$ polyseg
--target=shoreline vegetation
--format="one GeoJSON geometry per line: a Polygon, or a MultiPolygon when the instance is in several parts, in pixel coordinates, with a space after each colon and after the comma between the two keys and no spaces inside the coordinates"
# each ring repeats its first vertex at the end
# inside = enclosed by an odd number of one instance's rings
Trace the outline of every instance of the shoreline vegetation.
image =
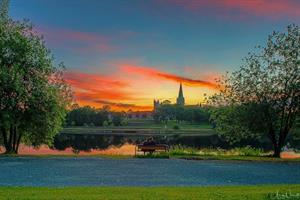
{"type": "Polygon", "coordinates": [[[263,150],[250,147],[249,146],[241,148],[234,148],[229,150],[219,149],[199,149],[187,147],[179,146],[172,146],[168,152],[155,153],[143,155],[143,154],[132,155],[112,154],[82,154],[84,155],[78,154],[25,154],[0,154],[0,158],[3,157],[33,157],[40,158],[63,157],[95,157],[113,159],[125,159],[134,158],[138,159],[142,158],[151,159],[175,159],[198,160],[211,160],[234,161],[248,161],[281,162],[300,162],[300,155],[293,152],[282,152],[289,155],[282,156],[281,158],[277,158],[272,156],[272,152],[264,152],[263,150]]]}
{"type": "Polygon", "coordinates": [[[125,199],[178,199],[209,199],[214,200],[218,199],[229,200],[244,200],[248,199],[257,200],[267,200],[284,199],[281,197],[290,197],[285,199],[300,199],[300,185],[296,184],[290,184],[286,185],[259,185],[251,186],[253,185],[245,186],[190,186],[168,187],[164,186],[158,187],[106,187],[108,186],[100,187],[0,187],[0,199],[15,199],[13,200],[29,199],[33,200],[38,199],[50,200],[66,199],[78,200],[85,199],[104,199],[108,200],[125,199]]]}

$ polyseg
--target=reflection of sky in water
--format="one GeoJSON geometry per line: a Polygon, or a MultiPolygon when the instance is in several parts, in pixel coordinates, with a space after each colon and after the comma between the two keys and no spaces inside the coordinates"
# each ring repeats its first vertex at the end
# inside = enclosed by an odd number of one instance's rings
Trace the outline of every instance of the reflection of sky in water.
{"type": "MultiPolygon", "coordinates": [[[[61,150],[51,149],[47,146],[43,145],[39,148],[35,148],[23,145],[20,145],[19,152],[20,155],[71,155],[75,154],[73,150],[72,149],[71,147],[66,148],[65,150],[61,150]]],[[[134,155],[135,151],[135,145],[129,144],[125,144],[120,147],[118,147],[112,146],[106,149],[101,150],[97,149],[92,149],[89,151],[80,151],[80,152],[76,154],[81,155],[95,155],[99,154],[108,155],[134,155]]]]}
{"type": "MultiPolygon", "coordinates": [[[[23,145],[20,145],[19,154],[24,155],[75,155],[73,154],[82,155],[94,155],[98,154],[109,155],[135,155],[135,145],[141,143],[151,136],[147,135],[118,135],[110,134],[106,135],[94,134],[60,134],[55,137],[52,148],[50,148],[46,145],[43,145],[39,148],[35,148],[23,145]]],[[[236,146],[230,146],[226,141],[219,139],[217,135],[187,136],[170,135],[168,136],[152,136],[156,143],[161,144],[167,144],[170,146],[179,145],[184,147],[201,148],[215,148],[230,149],[235,147],[238,145],[242,147],[245,146],[250,145],[257,148],[263,148],[267,151],[272,151],[272,145],[268,142],[258,142],[252,143],[245,141],[235,145],[236,146]]],[[[286,158],[299,157],[299,155],[285,152],[282,156],[286,158]]],[[[299,149],[299,142],[294,141],[295,144],[290,143],[299,149]]],[[[4,150],[2,147],[2,153],[4,150]]]]}

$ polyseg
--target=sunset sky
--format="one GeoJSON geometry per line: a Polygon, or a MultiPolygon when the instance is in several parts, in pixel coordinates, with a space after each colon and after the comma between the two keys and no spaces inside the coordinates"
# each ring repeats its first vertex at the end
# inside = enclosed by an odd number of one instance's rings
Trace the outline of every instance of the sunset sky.
{"type": "Polygon", "coordinates": [[[300,25],[300,0],[151,0],[10,0],[10,14],[14,20],[30,19],[39,33],[43,34],[47,45],[52,50],[56,63],[64,62],[67,68],[66,79],[73,89],[76,101],[81,105],[88,105],[99,107],[110,105],[113,109],[124,110],[132,109],[137,110],[151,110],[154,99],[168,99],[175,103],[180,83],[182,83],[187,104],[194,104],[202,102],[204,93],[209,95],[215,93],[214,79],[227,71],[231,71],[238,68],[242,62],[242,58],[257,45],[264,45],[268,35],[274,30],[283,31],[288,24],[293,23],[300,25]]]}

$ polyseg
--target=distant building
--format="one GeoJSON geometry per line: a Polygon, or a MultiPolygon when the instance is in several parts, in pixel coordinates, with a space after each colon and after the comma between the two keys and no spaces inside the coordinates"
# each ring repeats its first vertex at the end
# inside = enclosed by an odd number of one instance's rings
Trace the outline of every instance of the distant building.
{"type": "MultiPolygon", "coordinates": [[[[176,101],[176,105],[183,106],[185,106],[185,97],[184,99],[182,84],[180,83],[179,91],[178,96],[176,101]]],[[[164,104],[165,102],[169,102],[171,101],[167,100],[160,102],[159,100],[155,100],[155,98],[153,103],[154,111],[162,104],[164,104]]]]}
{"type": "Polygon", "coordinates": [[[154,98],[154,108],[153,106],[154,112],[160,105],[160,101],[159,100],[155,100],[154,98]]]}
{"type": "MultiPolygon", "coordinates": [[[[153,112],[154,111],[156,111],[161,105],[166,104],[171,104],[171,101],[167,100],[162,101],[155,99],[154,98],[153,104],[153,111],[140,111],[135,111],[129,110],[127,113],[127,118],[132,119],[153,119],[153,112]]],[[[185,99],[184,97],[182,84],[180,83],[179,89],[178,96],[176,100],[176,104],[175,105],[188,107],[192,108],[193,107],[201,107],[201,104],[193,105],[185,105],[185,99]]]]}
{"type": "Polygon", "coordinates": [[[127,118],[132,119],[152,119],[152,111],[131,111],[131,110],[127,112],[127,118]]]}

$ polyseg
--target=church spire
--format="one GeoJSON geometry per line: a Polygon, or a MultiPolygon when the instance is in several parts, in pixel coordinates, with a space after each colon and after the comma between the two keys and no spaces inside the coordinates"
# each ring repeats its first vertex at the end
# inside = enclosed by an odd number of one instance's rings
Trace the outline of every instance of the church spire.
{"type": "Polygon", "coordinates": [[[183,97],[182,84],[180,83],[179,93],[178,97],[183,97]]]}
{"type": "Polygon", "coordinates": [[[178,96],[177,101],[177,105],[184,106],[185,102],[185,100],[183,94],[182,84],[180,83],[179,93],[178,96]]]}

